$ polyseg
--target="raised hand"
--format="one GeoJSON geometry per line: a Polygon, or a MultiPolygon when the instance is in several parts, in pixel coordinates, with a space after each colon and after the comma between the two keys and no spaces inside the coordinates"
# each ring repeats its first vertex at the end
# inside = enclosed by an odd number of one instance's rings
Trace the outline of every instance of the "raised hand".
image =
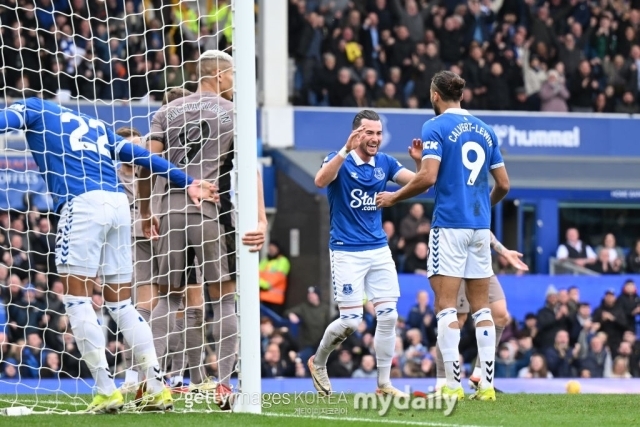
{"type": "Polygon", "coordinates": [[[412,145],[408,147],[408,151],[411,158],[419,163],[422,159],[423,153],[423,144],[421,139],[412,139],[412,145]]]}
{"type": "Polygon", "coordinates": [[[352,131],[349,137],[345,146],[346,150],[349,152],[357,148],[360,144],[362,138],[364,134],[364,126],[363,125],[352,131]]]}

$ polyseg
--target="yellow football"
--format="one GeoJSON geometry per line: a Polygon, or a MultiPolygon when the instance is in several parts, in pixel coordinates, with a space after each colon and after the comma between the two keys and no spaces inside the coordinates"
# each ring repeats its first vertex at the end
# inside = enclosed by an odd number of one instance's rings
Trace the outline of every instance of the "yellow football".
{"type": "Polygon", "coordinates": [[[567,382],[566,386],[566,390],[568,394],[579,394],[581,390],[581,386],[579,382],[575,380],[572,380],[567,382]]]}

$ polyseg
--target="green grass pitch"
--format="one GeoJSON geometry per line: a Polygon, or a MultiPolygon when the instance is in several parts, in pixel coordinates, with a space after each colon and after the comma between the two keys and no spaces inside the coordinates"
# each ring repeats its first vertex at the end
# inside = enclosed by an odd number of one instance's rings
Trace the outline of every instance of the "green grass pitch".
{"type": "MultiPolygon", "coordinates": [[[[392,409],[383,417],[375,410],[354,409],[354,395],[346,395],[331,402],[308,404],[291,401],[287,404],[280,403],[263,409],[263,415],[253,415],[221,412],[214,409],[210,412],[206,412],[210,406],[194,403],[192,410],[197,412],[186,412],[184,399],[178,394],[174,413],[123,413],[112,415],[58,415],[0,416],[0,426],[87,427],[135,427],[142,426],[165,427],[185,427],[208,426],[239,427],[268,426],[278,427],[363,426],[486,427],[525,427],[542,426],[546,427],[633,426],[640,426],[640,410],[638,395],[586,394],[582,395],[542,394],[499,394],[497,402],[479,402],[465,400],[457,403],[455,410],[448,416],[437,410],[406,410],[392,409]]],[[[39,411],[50,409],[73,412],[83,409],[90,396],[80,396],[74,400],[69,397],[49,395],[27,396],[2,395],[0,399],[0,408],[11,406],[26,406],[39,411]]],[[[265,396],[263,401],[268,400],[269,396],[265,396]]]]}

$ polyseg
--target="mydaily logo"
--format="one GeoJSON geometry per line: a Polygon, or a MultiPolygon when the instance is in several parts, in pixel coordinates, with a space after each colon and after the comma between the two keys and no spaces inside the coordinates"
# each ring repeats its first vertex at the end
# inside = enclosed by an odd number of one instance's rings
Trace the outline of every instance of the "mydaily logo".
{"type": "Polygon", "coordinates": [[[380,416],[384,416],[391,410],[406,411],[410,410],[415,411],[425,410],[438,411],[442,411],[445,416],[449,416],[453,411],[457,402],[457,395],[450,396],[437,393],[428,393],[424,396],[412,396],[411,389],[407,387],[405,396],[380,395],[375,393],[356,393],[354,396],[354,410],[375,410],[380,416]]]}

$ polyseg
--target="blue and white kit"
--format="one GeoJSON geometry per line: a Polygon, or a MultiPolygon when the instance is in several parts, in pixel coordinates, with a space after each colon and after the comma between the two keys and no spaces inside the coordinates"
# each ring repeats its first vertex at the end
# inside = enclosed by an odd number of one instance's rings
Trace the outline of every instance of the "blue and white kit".
{"type": "MultiPolygon", "coordinates": [[[[340,169],[336,179],[329,184],[327,192],[330,209],[330,254],[334,297],[335,301],[344,306],[351,304],[361,305],[365,295],[370,300],[384,298],[389,301],[396,300],[400,295],[397,273],[382,225],[382,215],[375,202],[377,193],[385,191],[388,180],[394,180],[404,167],[395,158],[383,153],[378,153],[366,164],[355,152],[351,150],[340,169]]],[[[323,166],[338,154],[332,151],[324,160],[323,166]]]]}
{"type": "Polygon", "coordinates": [[[117,176],[115,161],[132,162],[160,174],[185,187],[194,181],[170,163],[115,134],[99,120],[49,101],[38,98],[28,98],[16,102],[0,112],[0,133],[13,130],[24,130],[29,149],[44,178],[60,218],[56,240],[56,263],[59,273],[95,277],[100,272],[107,284],[130,283],[132,271],[131,244],[131,219],[129,202],[117,176]]]}
{"type": "Polygon", "coordinates": [[[498,144],[498,140],[492,128],[463,109],[452,108],[425,123],[422,130],[423,152],[423,159],[435,159],[441,162],[435,186],[435,202],[429,246],[430,250],[428,261],[428,276],[437,275],[474,279],[479,278],[487,278],[492,276],[490,240],[491,212],[489,177],[490,171],[504,166],[503,160],[498,144]]]}

